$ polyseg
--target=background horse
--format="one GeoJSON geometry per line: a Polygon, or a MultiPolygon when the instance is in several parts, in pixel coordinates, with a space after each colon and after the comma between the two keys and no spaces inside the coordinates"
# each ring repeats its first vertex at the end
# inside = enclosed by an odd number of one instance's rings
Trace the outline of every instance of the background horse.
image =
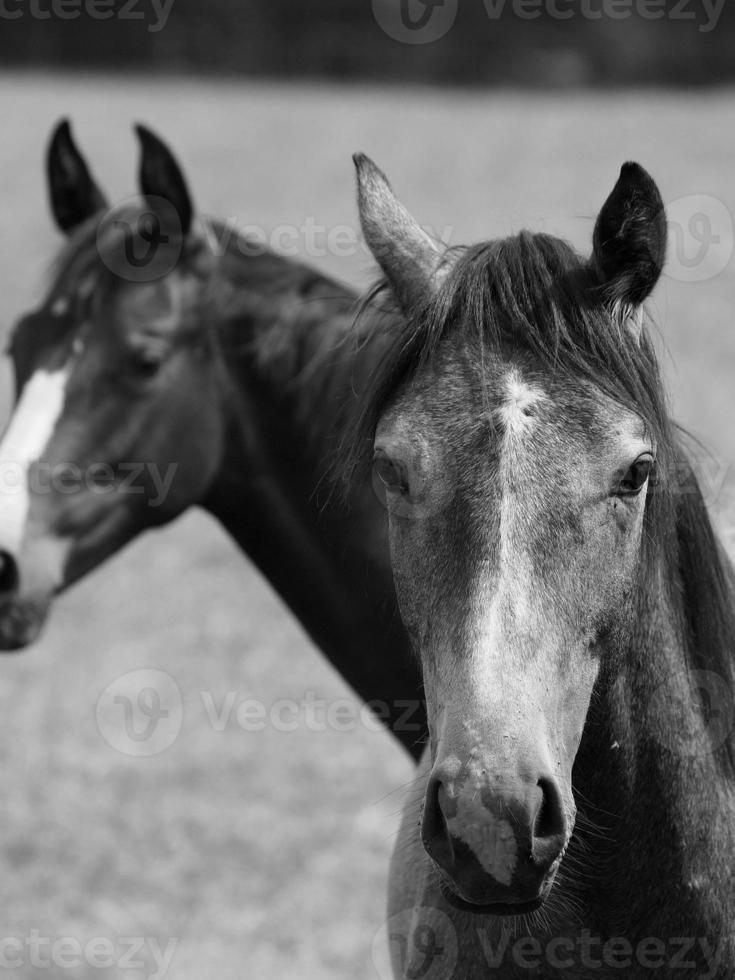
{"type": "Polygon", "coordinates": [[[0,499],[0,645],[13,650],[35,640],[56,593],[94,568],[142,530],[167,522],[195,503],[216,516],[280,594],[330,660],[365,700],[377,702],[380,716],[414,756],[425,726],[416,670],[406,654],[405,633],[396,613],[386,544],[384,511],[367,483],[355,491],[346,509],[318,489],[339,441],[340,423],[360,382],[361,342],[352,329],[355,295],[310,269],[253,245],[223,225],[195,226],[190,195],[180,168],[164,143],[141,126],[140,197],[110,211],[64,121],[55,131],[49,150],[48,171],[53,214],[69,240],[56,262],[52,283],[39,309],[19,320],[10,344],[18,400],[0,448],[4,489],[0,499]]]}
{"type": "Polygon", "coordinates": [[[732,662],[735,622],[732,569],[718,547],[693,473],[668,414],[642,307],[661,273],[666,247],[665,210],[655,183],[638,165],[627,164],[596,222],[592,257],[584,261],[558,237],[526,233],[464,249],[439,250],[395,198],[383,174],[365,156],[357,156],[360,214],[365,236],[409,325],[397,332],[363,408],[347,470],[362,472],[367,444],[386,494],[392,559],[401,614],[421,660],[428,704],[430,739],[393,858],[390,929],[397,977],[514,977],[643,976],[730,977],[735,951],[733,857],[734,829],[732,662]]]}

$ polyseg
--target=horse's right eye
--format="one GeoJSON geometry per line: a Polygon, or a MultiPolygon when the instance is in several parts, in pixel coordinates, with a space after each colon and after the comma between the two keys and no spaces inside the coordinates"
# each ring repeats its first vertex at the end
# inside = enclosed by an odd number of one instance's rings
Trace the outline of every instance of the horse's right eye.
{"type": "Polygon", "coordinates": [[[644,454],[635,461],[628,469],[620,483],[618,489],[618,493],[622,495],[634,495],[640,492],[650,476],[654,464],[654,460],[652,454],[644,454]]]}
{"type": "Polygon", "coordinates": [[[405,493],[408,489],[408,482],[403,468],[384,453],[380,451],[376,451],[373,461],[373,469],[375,476],[379,479],[386,489],[391,491],[405,493]]]}

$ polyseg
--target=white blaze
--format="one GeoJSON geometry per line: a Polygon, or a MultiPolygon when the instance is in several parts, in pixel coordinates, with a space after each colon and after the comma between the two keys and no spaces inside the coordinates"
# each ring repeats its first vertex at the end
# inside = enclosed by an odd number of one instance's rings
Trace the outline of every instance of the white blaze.
{"type": "Polygon", "coordinates": [[[31,501],[28,473],[31,464],[40,457],[48,444],[63,409],[69,370],[65,366],[55,371],[39,370],[30,377],[23,390],[0,444],[0,547],[17,556],[24,534],[31,501]]]}
{"type": "Polygon", "coordinates": [[[483,590],[478,597],[478,638],[483,647],[493,650],[502,650],[509,626],[503,622],[512,612],[511,628],[521,631],[526,628],[532,615],[533,583],[533,572],[527,555],[513,535],[522,502],[510,474],[522,464],[526,439],[536,426],[533,408],[546,400],[544,390],[525,381],[519,370],[513,368],[507,374],[503,382],[504,396],[497,411],[504,428],[501,450],[500,468],[499,579],[493,586],[492,594],[483,590]]]}

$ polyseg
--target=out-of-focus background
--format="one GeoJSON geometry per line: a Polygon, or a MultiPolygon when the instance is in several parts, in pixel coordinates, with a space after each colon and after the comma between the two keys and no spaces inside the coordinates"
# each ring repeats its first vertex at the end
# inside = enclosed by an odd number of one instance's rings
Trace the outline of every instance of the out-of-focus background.
{"type": "MultiPolygon", "coordinates": [[[[531,4],[326,0],[310,3],[173,0],[171,8],[142,1],[97,6],[115,16],[98,20],[82,2],[7,2],[1,14],[0,140],[0,308],[3,337],[42,293],[47,266],[61,243],[47,212],[42,160],[50,128],[62,114],[72,118],[79,142],[112,200],[134,192],[135,153],[131,122],[146,121],[175,148],[201,211],[258,229],[268,241],[357,286],[370,282],[372,266],[363,248],[329,245],[331,229],[357,230],[350,153],[363,148],[380,163],[415,216],[456,244],[528,227],[560,233],[587,250],[595,216],[625,159],[638,159],[656,176],[669,209],[672,242],[669,267],[652,303],[674,413],[702,441],[701,472],[707,498],[726,539],[735,543],[733,385],[735,374],[735,97],[730,85],[735,10],[700,1],[540,3],[541,18],[527,19],[531,4]],[[549,14],[572,9],[568,21],[549,14]]],[[[278,600],[215,523],[193,511],[165,530],[146,535],[60,598],[41,642],[0,662],[0,942],[20,938],[25,953],[11,977],[233,980],[377,978],[373,943],[381,944],[388,860],[411,765],[397,745],[356,718],[355,724],[309,725],[305,710],[255,732],[238,722],[237,706],[255,698],[277,719],[280,704],[319,700],[332,706],[352,697],[278,600]],[[121,753],[100,731],[96,711],[102,693],[131,670],[164,670],[177,684],[182,703],[180,733],[167,750],[143,759],[121,753]],[[67,957],[47,966],[52,941],[99,945],[98,967],[67,957]]],[[[13,397],[9,372],[3,364],[0,391],[6,409],[13,397]]]]}
{"type": "Polygon", "coordinates": [[[707,86],[732,79],[735,9],[724,0],[475,0],[315,0],[305,5],[286,0],[211,0],[205,5],[194,0],[34,0],[5,0],[0,52],[4,64],[42,64],[73,69],[83,66],[107,71],[113,64],[139,71],[186,72],[347,80],[375,78],[412,83],[518,85],[525,87],[638,84],[707,86]]]}

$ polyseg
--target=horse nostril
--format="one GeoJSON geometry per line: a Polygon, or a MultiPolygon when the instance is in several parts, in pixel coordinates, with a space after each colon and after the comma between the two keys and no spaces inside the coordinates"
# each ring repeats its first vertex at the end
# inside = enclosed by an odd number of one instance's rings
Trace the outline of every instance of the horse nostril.
{"type": "Polygon", "coordinates": [[[552,779],[540,778],[537,785],[541,791],[542,799],[533,824],[533,846],[534,856],[539,856],[539,850],[560,850],[566,841],[567,833],[567,822],[562,799],[556,782],[552,779]]]}
{"type": "Polygon", "coordinates": [[[442,806],[442,784],[440,779],[432,776],[424,800],[424,806],[421,824],[421,838],[425,849],[436,862],[445,867],[451,864],[453,858],[451,841],[442,806]]]}
{"type": "Polygon", "coordinates": [[[13,556],[7,551],[0,550],[0,594],[6,595],[17,590],[19,577],[17,563],[13,556]]]}

